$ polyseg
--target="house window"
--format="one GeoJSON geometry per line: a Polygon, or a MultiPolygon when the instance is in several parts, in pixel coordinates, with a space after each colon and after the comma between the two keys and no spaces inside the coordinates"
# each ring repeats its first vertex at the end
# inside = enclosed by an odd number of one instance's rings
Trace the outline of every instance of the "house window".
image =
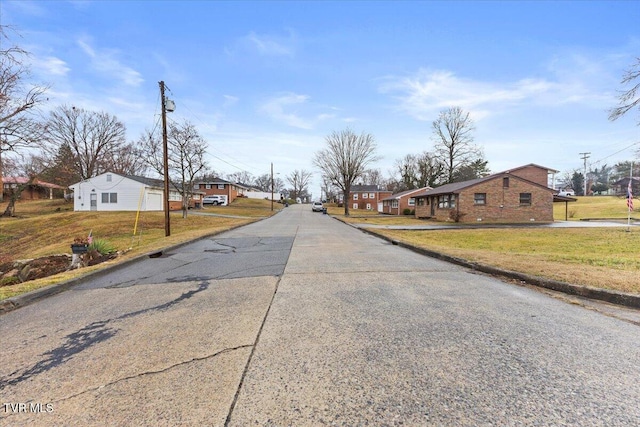
{"type": "Polygon", "coordinates": [[[106,204],[109,203],[117,203],[117,193],[101,193],[101,202],[106,204]]]}
{"type": "Polygon", "coordinates": [[[358,193],[354,193],[353,196],[353,200],[358,200],[358,193]]]}
{"type": "Polygon", "coordinates": [[[363,193],[363,199],[367,199],[368,197],[368,193],[363,193]]]}
{"type": "Polygon", "coordinates": [[[503,188],[509,188],[509,177],[504,177],[503,180],[503,188]]]}
{"type": "Polygon", "coordinates": [[[356,210],[354,209],[358,209],[358,204],[356,203],[353,204],[353,209],[356,210]]]}
{"type": "Polygon", "coordinates": [[[370,199],[374,199],[375,197],[375,193],[369,193],[369,197],[370,199]]]}
{"type": "Polygon", "coordinates": [[[530,206],[531,204],[531,193],[520,193],[520,205],[525,205],[530,206]]]}
{"type": "Polygon", "coordinates": [[[222,191],[225,187],[225,185],[223,184],[218,184],[217,187],[218,189],[222,189],[222,191]]]}
{"type": "Polygon", "coordinates": [[[371,204],[369,203],[366,204],[366,209],[369,210],[371,210],[371,204]]]}
{"type": "Polygon", "coordinates": [[[475,193],[474,196],[474,204],[477,205],[485,205],[486,203],[486,193],[475,193]]]}
{"type": "Polygon", "coordinates": [[[449,195],[442,195],[438,196],[438,208],[443,209],[451,208],[455,208],[455,197],[454,193],[449,195]]]}
{"type": "Polygon", "coordinates": [[[420,206],[424,206],[425,204],[425,198],[420,198],[418,199],[417,200],[417,205],[420,206]]]}
{"type": "Polygon", "coordinates": [[[194,189],[197,190],[201,187],[200,186],[199,184],[194,184],[194,189]]]}
{"type": "Polygon", "coordinates": [[[112,182],[112,176],[111,174],[107,174],[106,177],[106,181],[108,182],[112,182]]]}
{"type": "Polygon", "coordinates": [[[393,200],[392,202],[392,206],[390,207],[394,208],[398,208],[399,205],[398,200],[393,200]]]}
{"type": "Polygon", "coordinates": [[[408,205],[411,206],[415,206],[415,198],[409,198],[408,201],[408,205]]]}

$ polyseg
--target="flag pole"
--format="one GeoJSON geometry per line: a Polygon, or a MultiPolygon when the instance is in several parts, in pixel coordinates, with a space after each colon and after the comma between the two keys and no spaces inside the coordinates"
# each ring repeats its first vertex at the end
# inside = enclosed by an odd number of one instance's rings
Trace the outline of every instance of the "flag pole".
{"type": "Polygon", "coordinates": [[[632,207],[632,192],[633,170],[633,162],[631,162],[630,173],[629,182],[627,192],[628,217],[628,225],[627,232],[630,232],[631,213],[632,207]]]}

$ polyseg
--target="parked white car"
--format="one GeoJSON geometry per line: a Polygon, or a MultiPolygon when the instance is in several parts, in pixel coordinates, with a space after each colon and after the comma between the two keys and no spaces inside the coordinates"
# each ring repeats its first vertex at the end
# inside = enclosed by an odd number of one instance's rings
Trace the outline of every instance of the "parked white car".
{"type": "Polygon", "coordinates": [[[223,206],[227,205],[227,196],[223,195],[207,195],[209,196],[205,196],[202,200],[202,204],[205,205],[219,205],[223,206]]]}
{"type": "Polygon", "coordinates": [[[312,211],[315,212],[322,212],[323,210],[323,206],[322,202],[317,201],[312,203],[312,211]]]}
{"type": "Polygon", "coordinates": [[[558,193],[558,196],[571,197],[575,196],[575,192],[572,190],[563,190],[558,193]]]}

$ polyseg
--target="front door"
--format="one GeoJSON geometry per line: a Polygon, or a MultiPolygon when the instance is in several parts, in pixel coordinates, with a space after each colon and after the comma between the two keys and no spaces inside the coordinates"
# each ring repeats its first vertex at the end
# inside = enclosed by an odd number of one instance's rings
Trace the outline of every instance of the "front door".
{"type": "Polygon", "coordinates": [[[435,215],[435,203],[436,199],[434,198],[430,198],[428,199],[431,203],[431,217],[434,217],[435,215]]]}
{"type": "Polygon", "coordinates": [[[91,193],[90,196],[90,210],[93,211],[97,211],[97,194],[95,193],[91,193]]]}

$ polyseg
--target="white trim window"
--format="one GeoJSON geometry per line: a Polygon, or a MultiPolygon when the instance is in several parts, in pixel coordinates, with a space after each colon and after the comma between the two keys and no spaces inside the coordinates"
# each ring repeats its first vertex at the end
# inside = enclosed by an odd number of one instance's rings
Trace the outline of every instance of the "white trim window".
{"type": "Polygon", "coordinates": [[[408,206],[415,206],[415,198],[409,198],[408,201],[408,206]]]}
{"type": "Polygon", "coordinates": [[[225,184],[219,184],[218,183],[217,188],[223,190],[225,188],[225,184]]]}
{"type": "Polygon", "coordinates": [[[391,206],[393,208],[397,208],[399,207],[399,203],[398,200],[393,200],[391,206]]]}
{"type": "Polygon", "coordinates": [[[371,204],[369,203],[366,204],[366,209],[369,210],[373,209],[371,208],[371,204]]]}
{"type": "Polygon", "coordinates": [[[375,199],[375,193],[369,193],[369,198],[371,199],[375,199]]]}
{"type": "Polygon", "coordinates": [[[367,199],[368,197],[368,193],[363,193],[363,199],[367,199]]]}
{"type": "Polygon", "coordinates": [[[358,200],[358,193],[354,193],[353,196],[353,200],[358,200]]]}
{"type": "Polygon", "coordinates": [[[358,205],[357,203],[353,203],[352,209],[356,210],[358,209],[358,205]]]}

